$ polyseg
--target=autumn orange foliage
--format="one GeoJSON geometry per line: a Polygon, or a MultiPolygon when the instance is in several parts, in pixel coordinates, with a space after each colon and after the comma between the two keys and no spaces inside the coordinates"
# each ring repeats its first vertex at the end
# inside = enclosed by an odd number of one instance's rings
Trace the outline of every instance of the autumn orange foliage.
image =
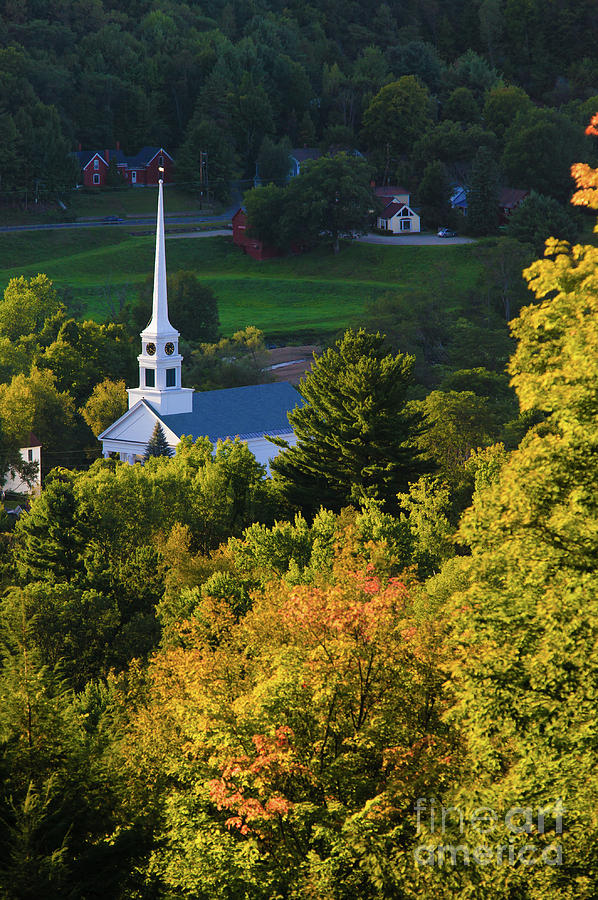
{"type": "MultiPolygon", "coordinates": [[[[571,168],[571,174],[576,183],[578,189],[573,195],[571,201],[573,205],[584,206],[594,209],[598,209],[598,170],[592,168],[584,163],[576,163],[571,168]]],[[[598,113],[591,117],[590,122],[585,131],[588,136],[598,136],[598,113]]]]}

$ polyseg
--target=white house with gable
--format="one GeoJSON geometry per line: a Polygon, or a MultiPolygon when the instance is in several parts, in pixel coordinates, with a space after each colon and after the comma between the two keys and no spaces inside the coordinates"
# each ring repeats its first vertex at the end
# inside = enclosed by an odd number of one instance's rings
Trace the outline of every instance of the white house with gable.
{"type": "Polygon", "coordinates": [[[163,183],[159,181],[152,317],[150,323],[141,333],[141,352],[139,356],[139,387],[128,389],[129,410],[99,436],[105,458],[116,452],[122,460],[133,463],[142,459],[156,423],[160,422],[169,445],[174,449],[183,435],[193,437],[208,436],[214,444],[220,439],[239,437],[246,442],[258,461],[265,464],[280,452],[275,445],[266,440],[265,435],[281,437],[291,445],[297,443],[286,414],[303,403],[301,396],[291,385],[284,382],[204,392],[182,387],[182,357],[178,351],[179,333],[170,323],[168,313],[163,201],[163,183]]]}
{"type": "Polygon", "coordinates": [[[37,468],[32,480],[28,481],[23,478],[19,472],[13,469],[8,470],[2,489],[4,493],[13,493],[26,495],[32,493],[38,495],[41,490],[41,459],[42,447],[41,443],[31,431],[28,436],[27,446],[20,448],[20,455],[25,463],[36,464],[37,468]]]}
{"type": "Polygon", "coordinates": [[[374,192],[376,197],[384,204],[384,208],[377,218],[377,228],[396,234],[405,233],[420,232],[421,228],[420,216],[410,207],[410,193],[400,186],[377,187],[374,192]]]}

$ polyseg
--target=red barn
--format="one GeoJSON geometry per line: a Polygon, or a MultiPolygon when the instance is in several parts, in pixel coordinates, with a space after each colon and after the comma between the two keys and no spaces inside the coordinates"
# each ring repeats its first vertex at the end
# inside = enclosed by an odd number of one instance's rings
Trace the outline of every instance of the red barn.
{"type": "Polygon", "coordinates": [[[132,185],[156,185],[159,179],[159,167],[164,168],[163,180],[167,184],[173,181],[174,161],[170,154],[163,148],[157,147],[145,147],[134,156],[126,156],[117,144],[117,149],[97,151],[85,151],[79,150],[75,155],[79,162],[82,172],[84,185],[89,187],[106,185],[110,162],[116,161],[117,170],[125,181],[132,185]]]}
{"type": "Polygon", "coordinates": [[[241,206],[232,217],[233,237],[233,242],[253,258],[257,260],[263,260],[283,256],[282,251],[255,238],[250,237],[247,233],[247,217],[244,209],[241,206]]]}

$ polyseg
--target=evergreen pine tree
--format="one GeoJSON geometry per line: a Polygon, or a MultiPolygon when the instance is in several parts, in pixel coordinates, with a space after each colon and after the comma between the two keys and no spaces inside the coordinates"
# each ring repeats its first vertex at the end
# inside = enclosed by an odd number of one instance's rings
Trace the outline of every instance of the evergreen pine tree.
{"type": "Polygon", "coordinates": [[[31,512],[19,520],[15,533],[16,550],[15,557],[20,575],[26,579],[39,581],[77,583],[82,576],[84,568],[83,554],[88,538],[88,531],[82,520],[70,473],[65,470],[55,470],[56,474],[46,484],[42,495],[34,502],[31,512]]]}
{"type": "Polygon", "coordinates": [[[156,422],[152,435],[146,447],[144,458],[146,461],[151,457],[157,457],[161,456],[172,457],[173,451],[168,443],[160,422],[156,422]]]}
{"type": "MultiPolygon", "coordinates": [[[[298,443],[275,458],[270,466],[281,481],[289,499],[311,515],[322,505],[337,510],[347,503],[359,501],[368,497],[382,500],[391,508],[397,508],[396,493],[407,489],[409,481],[414,480],[422,470],[420,458],[413,442],[419,431],[419,419],[407,409],[406,400],[414,358],[400,353],[396,356],[386,353],[383,335],[348,330],[335,346],[316,359],[313,368],[298,388],[307,404],[288,415],[298,443]]],[[[282,447],[286,443],[272,439],[282,447]]]]}
{"type": "Polygon", "coordinates": [[[468,229],[472,234],[480,236],[494,234],[498,231],[499,217],[498,201],[499,197],[499,179],[497,163],[491,151],[486,147],[480,147],[472,163],[469,189],[467,193],[468,207],[468,229]]]}

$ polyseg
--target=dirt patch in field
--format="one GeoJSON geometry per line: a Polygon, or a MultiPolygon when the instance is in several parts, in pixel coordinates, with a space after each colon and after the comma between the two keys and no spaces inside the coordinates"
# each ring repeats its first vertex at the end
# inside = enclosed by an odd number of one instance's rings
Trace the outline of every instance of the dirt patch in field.
{"type": "Polygon", "coordinates": [[[320,353],[320,348],[316,345],[303,345],[301,346],[289,346],[274,348],[269,351],[269,360],[268,369],[275,381],[286,381],[294,385],[298,384],[301,378],[311,369],[313,362],[313,353],[320,353]]]}

